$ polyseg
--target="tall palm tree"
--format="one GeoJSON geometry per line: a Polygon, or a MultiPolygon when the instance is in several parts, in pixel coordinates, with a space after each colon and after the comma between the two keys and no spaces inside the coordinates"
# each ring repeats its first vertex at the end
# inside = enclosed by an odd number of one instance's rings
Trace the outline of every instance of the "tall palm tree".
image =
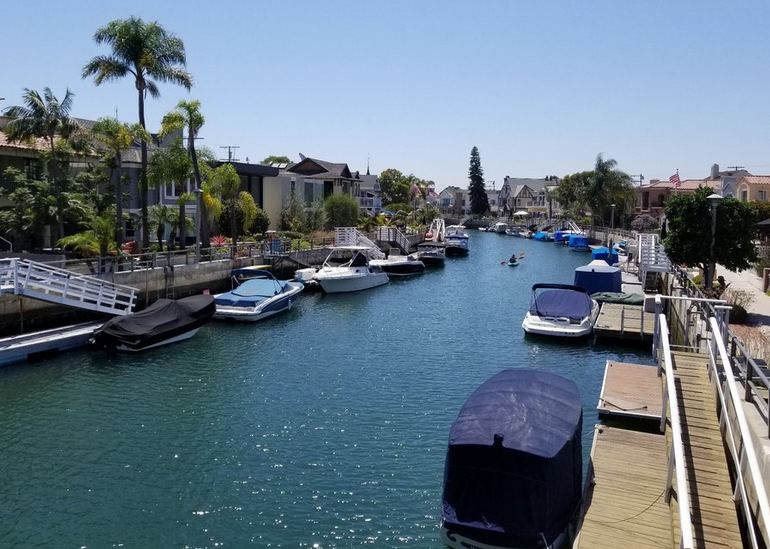
{"type": "MultiPolygon", "coordinates": [[[[139,17],[131,17],[127,19],[116,19],[96,31],[93,38],[97,44],[108,44],[112,50],[110,55],[100,55],[95,57],[84,66],[82,73],[83,79],[93,75],[95,84],[118,79],[129,75],[133,76],[138,96],[139,123],[146,130],[144,104],[147,93],[154,98],[159,97],[160,93],[156,82],[168,82],[180,85],[189,90],[192,85],[192,76],[183,68],[187,65],[183,41],[167,31],[156,22],[145,22],[139,17]]],[[[147,139],[142,139],[141,144],[141,161],[142,169],[140,185],[142,216],[142,227],[149,227],[148,218],[147,139]]],[[[143,230],[143,247],[149,246],[149,231],[143,230]]]]}
{"type": "Polygon", "coordinates": [[[604,159],[600,153],[597,157],[593,173],[589,180],[586,196],[586,200],[593,214],[601,217],[602,221],[606,222],[612,209],[610,204],[616,204],[617,214],[621,215],[632,206],[635,199],[635,195],[629,175],[617,169],[617,161],[613,159],[604,159]]]}
{"type": "Polygon", "coordinates": [[[79,125],[70,115],[74,94],[67,88],[63,101],[59,101],[50,88],[45,87],[42,96],[37,90],[24,89],[23,98],[24,106],[13,106],[6,109],[5,114],[13,119],[4,130],[9,141],[14,142],[28,140],[34,138],[44,138],[49,148],[48,178],[52,183],[56,199],[56,215],[58,238],[64,237],[62,190],[59,185],[57,162],[56,140],[58,136],[64,139],[68,139],[79,129],[79,125]]]}
{"type": "Polygon", "coordinates": [[[137,140],[149,139],[148,133],[138,124],[121,123],[115,118],[106,117],[98,119],[92,128],[93,135],[99,145],[106,149],[111,157],[109,161],[111,177],[114,185],[116,210],[115,233],[115,239],[118,248],[122,247],[124,235],[123,208],[122,167],[122,152],[131,148],[137,140]]]}
{"type": "MultiPolygon", "coordinates": [[[[201,172],[195,147],[195,142],[201,127],[205,124],[205,119],[200,110],[200,101],[196,100],[181,100],[177,105],[176,110],[170,112],[165,115],[161,122],[161,136],[165,136],[173,132],[187,128],[187,147],[192,165],[193,173],[197,189],[202,189],[202,181],[201,172]]],[[[201,220],[205,216],[205,211],[200,212],[201,220]]],[[[201,235],[195,235],[196,243],[201,237],[201,235]]],[[[203,202],[200,206],[205,209],[203,202]]]]}

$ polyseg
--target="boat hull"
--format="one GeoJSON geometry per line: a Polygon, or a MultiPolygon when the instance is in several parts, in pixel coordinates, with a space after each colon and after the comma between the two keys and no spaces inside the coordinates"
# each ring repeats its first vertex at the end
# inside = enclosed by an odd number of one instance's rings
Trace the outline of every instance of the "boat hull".
{"type": "Polygon", "coordinates": [[[377,266],[390,277],[405,277],[418,275],[424,273],[425,269],[425,264],[421,261],[405,261],[373,260],[369,262],[373,266],[377,266]]]}
{"type": "Polygon", "coordinates": [[[420,259],[426,266],[435,267],[443,267],[445,263],[445,256],[433,255],[419,255],[420,259]]]}
{"type": "Polygon", "coordinates": [[[122,343],[115,346],[116,350],[127,352],[139,352],[159,347],[189,339],[196,335],[200,328],[200,325],[186,332],[179,334],[168,339],[165,339],[156,343],[144,346],[132,346],[122,343]]]}
{"type": "Polygon", "coordinates": [[[547,317],[540,317],[527,312],[521,326],[525,332],[529,334],[548,336],[572,338],[579,338],[588,336],[592,333],[594,324],[599,313],[599,307],[598,303],[594,301],[592,308],[591,315],[581,320],[581,323],[572,323],[567,319],[547,317]]]}
{"type": "Polygon", "coordinates": [[[458,257],[467,256],[469,253],[469,249],[460,245],[454,245],[448,244],[445,249],[445,253],[447,257],[458,257]]]}
{"type": "Polygon", "coordinates": [[[316,278],[324,292],[329,294],[334,293],[347,293],[360,291],[380,286],[389,283],[388,275],[383,272],[370,272],[367,274],[358,273],[350,276],[343,276],[325,277],[319,274],[316,278]]]}
{"type": "MultiPolygon", "coordinates": [[[[474,535],[469,533],[462,534],[454,527],[442,521],[440,529],[440,538],[443,544],[448,547],[454,549],[518,549],[523,547],[511,544],[504,544],[504,545],[485,543],[467,535],[474,535]]],[[[567,546],[571,536],[569,532],[563,532],[551,543],[548,545],[548,549],[559,549],[567,546]]]]}

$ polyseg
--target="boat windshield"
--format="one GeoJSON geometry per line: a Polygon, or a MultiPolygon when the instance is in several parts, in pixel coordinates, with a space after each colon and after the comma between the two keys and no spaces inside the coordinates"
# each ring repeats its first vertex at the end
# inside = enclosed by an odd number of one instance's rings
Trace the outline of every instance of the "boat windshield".
{"type": "Polygon", "coordinates": [[[367,265],[367,259],[365,255],[358,250],[352,249],[334,249],[324,262],[324,266],[331,267],[358,267],[367,265]]]}
{"type": "Polygon", "coordinates": [[[578,288],[572,289],[568,287],[556,288],[546,288],[540,290],[534,289],[532,301],[529,312],[534,315],[545,317],[564,317],[573,320],[581,320],[591,315],[592,304],[590,296],[583,290],[578,288]]]}

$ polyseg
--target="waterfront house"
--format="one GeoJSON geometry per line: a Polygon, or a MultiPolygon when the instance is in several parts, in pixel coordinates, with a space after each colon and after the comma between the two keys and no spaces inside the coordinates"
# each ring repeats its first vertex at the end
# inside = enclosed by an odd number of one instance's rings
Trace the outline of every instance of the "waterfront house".
{"type": "Polygon", "coordinates": [[[501,211],[505,210],[510,213],[523,210],[533,215],[552,217],[562,214],[559,204],[552,198],[552,193],[558,188],[559,178],[555,176],[548,176],[541,178],[517,178],[506,176],[501,191],[501,199],[504,203],[500,204],[501,211]]]}
{"type": "Polygon", "coordinates": [[[743,175],[737,179],[735,197],[741,201],[757,201],[766,202],[770,201],[770,176],[743,175]]]}

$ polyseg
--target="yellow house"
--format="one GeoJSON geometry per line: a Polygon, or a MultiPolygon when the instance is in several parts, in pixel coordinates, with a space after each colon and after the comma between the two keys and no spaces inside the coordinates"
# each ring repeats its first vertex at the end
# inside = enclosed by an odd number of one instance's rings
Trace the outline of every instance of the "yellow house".
{"type": "Polygon", "coordinates": [[[739,178],[736,184],[736,196],[739,200],[744,202],[751,201],[759,201],[766,202],[770,201],[770,176],[762,176],[746,175],[739,178]]]}

